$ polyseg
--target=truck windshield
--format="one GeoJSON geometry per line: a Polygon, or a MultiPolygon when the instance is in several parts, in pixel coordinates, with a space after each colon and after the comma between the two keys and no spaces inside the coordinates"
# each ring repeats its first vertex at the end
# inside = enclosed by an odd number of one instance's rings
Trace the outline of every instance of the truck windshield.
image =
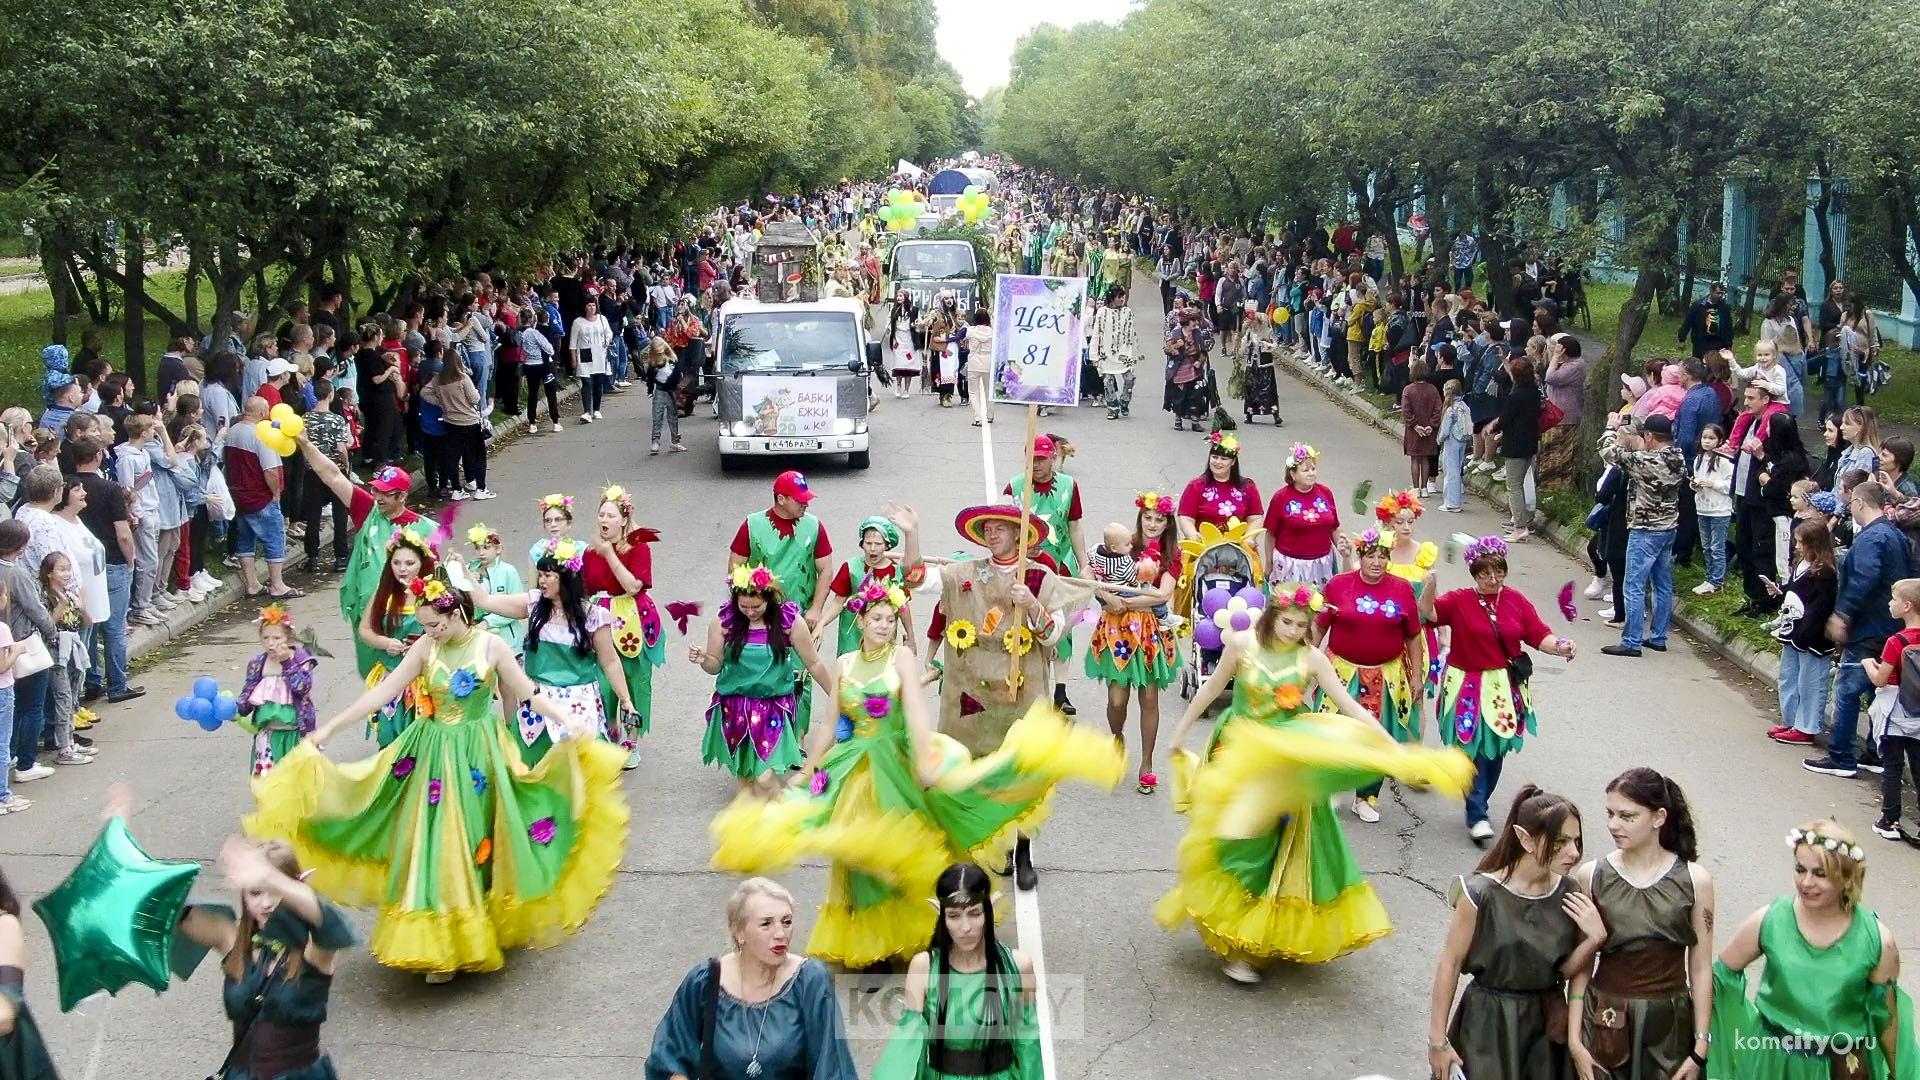
{"type": "Polygon", "coordinates": [[[972,278],[977,275],[973,245],[963,242],[948,243],[903,244],[893,252],[893,277],[897,280],[972,278]]]}
{"type": "Polygon", "coordinates": [[[861,355],[854,316],[843,312],[794,312],[766,311],[726,315],[721,342],[722,373],[832,369],[840,372],[861,355]]]}

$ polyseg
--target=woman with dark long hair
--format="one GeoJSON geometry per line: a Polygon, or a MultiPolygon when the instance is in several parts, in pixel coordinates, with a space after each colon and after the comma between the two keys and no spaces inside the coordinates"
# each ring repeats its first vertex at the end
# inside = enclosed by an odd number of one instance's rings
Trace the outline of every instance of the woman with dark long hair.
{"type": "Polygon", "coordinates": [[[613,619],[605,609],[586,600],[580,572],[586,545],[572,539],[548,539],[536,550],[536,589],[523,593],[493,595],[471,580],[467,596],[479,610],[526,623],[524,665],[529,677],[568,711],[569,725],[556,732],[539,713],[522,704],[513,731],[525,765],[536,766],[558,738],[602,738],[618,744],[618,726],[610,722],[616,702],[623,716],[634,711],[612,638],[613,619]]]}
{"type": "Polygon", "coordinates": [[[892,358],[892,374],[895,380],[894,392],[896,399],[910,396],[913,379],[921,373],[923,358],[920,353],[921,345],[916,326],[919,316],[917,304],[908,290],[902,285],[896,290],[887,321],[887,346],[892,358]]]}
{"type": "Polygon", "coordinates": [[[1632,767],[1607,785],[1607,828],[1617,850],[1578,868],[1572,877],[1593,902],[1608,932],[1594,968],[1571,976],[1568,987],[1571,1021],[1567,1038],[1572,1062],[1583,1080],[1699,1080],[1707,1051],[1711,1004],[1714,893],[1710,874],[1698,864],[1698,842],[1688,803],[1677,783],[1650,768],[1632,767]]]}
{"type": "Polygon", "coordinates": [[[1040,1080],[1043,1074],[1035,1007],[1035,970],[1030,956],[997,940],[991,879],[977,864],[962,861],[947,868],[937,880],[932,902],[939,910],[930,949],[913,956],[908,969],[902,1016],[872,1075],[875,1080],[933,1080],[953,1076],[1011,1080],[1040,1080]]]}
{"type": "Polygon", "coordinates": [[[1209,436],[1205,471],[1186,485],[1177,503],[1178,539],[1199,538],[1199,526],[1204,523],[1224,532],[1233,518],[1247,523],[1249,532],[1261,526],[1264,512],[1259,489],[1254,480],[1243,476],[1240,464],[1240,443],[1232,433],[1220,432],[1209,436]]]}
{"type": "Polygon", "coordinates": [[[763,565],[741,565],[730,574],[728,600],[710,624],[706,642],[689,646],[689,658],[708,674],[717,676],[702,753],[703,763],[723,765],[737,778],[742,792],[751,789],[767,794],[804,759],[799,739],[805,724],[796,713],[796,684],[804,668],[826,694],[834,693],[834,674],[817,652],[797,605],[786,600],[778,577],[763,565]]]}
{"type": "Polygon", "coordinates": [[[1569,877],[1581,855],[1582,829],[1579,810],[1571,801],[1528,783],[1516,795],[1498,838],[1470,876],[1459,878],[1454,891],[1453,913],[1434,977],[1427,1049],[1432,1077],[1447,1078],[1458,1068],[1468,1077],[1525,1078],[1529,1080],[1569,1080],[1575,1074],[1563,1039],[1567,1023],[1565,981],[1588,970],[1608,934],[1593,901],[1569,877]],[[1464,973],[1473,977],[1455,1005],[1460,975],[1464,973]]]}
{"type": "MultiPolygon", "coordinates": [[[[377,685],[422,634],[411,586],[434,568],[436,559],[427,539],[413,528],[395,529],[387,544],[387,559],[371,601],[361,616],[357,631],[361,643],[384,654],[367,677],[367,686],[377,685]]],[[[371,717],[373,735],[382,749],[393,742],[414,719],[418,703],[413,686],[409,683],[402,692],[371,717]]]]}
{"type": "Polygon", "coordinates": [[[1533,361],[1525,356],[1517,356],[1504,365],[1513,386],[1505,397],[1498,417],[1490,427],[1490,433],[1497,433],[1507,493],[1510,520],[1506,528],[1506,538],[1515,543],[1529,538],[1534,518],[1534,507],[1527,483],[1540,445],[1540,414],[1544,404],[1533,361]]]}

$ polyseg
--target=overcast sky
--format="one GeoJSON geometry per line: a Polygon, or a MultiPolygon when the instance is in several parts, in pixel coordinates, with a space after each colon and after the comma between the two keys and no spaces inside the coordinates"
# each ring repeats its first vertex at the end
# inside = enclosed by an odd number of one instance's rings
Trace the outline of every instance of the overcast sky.
{"type": "Polygon", "coordinates": [[[965,89],[976,97],[1007,81],[1012,53],[1018,39],[1043,21],[1065,26],[1092,20],[1119,21],[1128,11],[1129,0],[934,0],[938,18],[937,44],[940,52],[958,72],[965,89]]]}

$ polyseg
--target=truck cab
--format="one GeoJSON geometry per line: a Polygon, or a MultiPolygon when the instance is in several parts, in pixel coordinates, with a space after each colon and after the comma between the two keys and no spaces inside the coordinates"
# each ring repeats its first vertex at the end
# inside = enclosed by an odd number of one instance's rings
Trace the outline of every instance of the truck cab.
{"type": "Polygon", "coordinates": [[[742,297],[726,302],[716,315],[714,337],[717,347],[719,435],[718,444],[723,472],[738,469],[745,458],[768,455],[846,455],[851,467],[862,470],[870,465],[870,435],[868,426],[869,372],[878,367],[880,345],[867,339],[860,300],[840,297],[770,303],[742,297]]]}
{"type": "Polygon", "coordinates": [[[969,241],[937,239],[928,240],[910,239],[897,242],[887,256],[885,297],[889,302],[898,289],[905,287],[921,311],[929,311],[939,291],[951,290],[955,293],[960,311],[969,314],[980,301],[978,282],[979,269],[974,247],[969,241]]]}

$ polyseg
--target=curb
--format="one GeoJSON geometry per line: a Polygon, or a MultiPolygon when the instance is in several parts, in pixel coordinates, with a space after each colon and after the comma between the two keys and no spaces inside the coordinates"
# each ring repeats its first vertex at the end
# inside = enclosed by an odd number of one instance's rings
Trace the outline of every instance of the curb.
{"type": "MultiPolygon", "coordinates": [[[[1750,676],[1771,685],[1777,684],[1779,673],[1778,655],[1757,650],[1744,642],[1727,637],[1688,612],[1684,598],[1675,596],[1674,624],[1701,643],[1713,649],[1750,676]]],[[[1287,353],[1278,353],[1278,364],[1294,379],[1322,393],[1338,407],[1364,421],[1384,435],[1398,442],[1403,434],[1400,422],[1388,418],[1372,403],[1339,387],[1331,378],[1287,353]]],[[[1566,555],[1585,563],[1585,533],[1549,520],[1532,531],[1566,555]]],[[[1499,509],[1506,510],[1504,487],[1469,472],[1466,481],[1466,489],[1499,509]]]]}
{"type": "MultiPolygon", "coordinates": [[[[222,579],[220,587],[198,604],[182,603],[170,612],[164,614],[162,623],[155,625],[128,624],[127,647],[129,662],[161,648],[176,638],[204,623],[227,608],[245,599],[237,571],[222,579]]],[[[523,415],[517,415],[495,426],[493,453],[498,453],[526,432],[527,425],[523,415]]],[[[557,393],[557,400],[565,404],[577,399],[580,391],[577,382],[557,393]]],[[[321,527],[329,532],[338,526],[330,519],[321,527]]],[[[412,493],[418,493],[423,485],[417,478],[412,493]]],[[[323,543],[330,538],[327,532],[322,534],[323,543]]]]}

